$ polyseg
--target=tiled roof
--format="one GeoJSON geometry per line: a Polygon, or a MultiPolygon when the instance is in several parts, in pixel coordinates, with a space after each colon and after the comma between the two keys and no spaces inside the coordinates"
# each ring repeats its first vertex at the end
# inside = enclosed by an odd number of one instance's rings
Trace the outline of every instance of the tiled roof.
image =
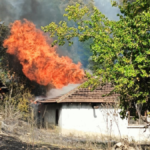
{"type": "Polygon", "coordinates": [[[48,99],[41,102],[44,103],[51,103],[55,102],[59,103],[63,103],[67,102],[72,103],[76,102],[83,103],[88,103],[86,102],[92,103],[111,102],[115,102],[117,99],[119,95],[118,94],[114,94],[110,96],[105,96],[104,98],[104,95],[110,93],[108,92],[112,91],[113,87],[111,87],[111,84],[108,84],[102,87],[100,86],[96,88],[96,89],[92,91],[88,88],[78,88],[78,87],[74,89],[66,94],[62,95],[64,96],[55,97],[57,98],[48,99]]]}

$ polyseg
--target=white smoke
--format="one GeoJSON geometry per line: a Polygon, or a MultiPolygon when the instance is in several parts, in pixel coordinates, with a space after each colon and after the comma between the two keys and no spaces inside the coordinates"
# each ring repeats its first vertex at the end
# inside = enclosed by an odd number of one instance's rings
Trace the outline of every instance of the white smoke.
{"type": "Polygon", "coordinates": [[[48,91],[47,92],[46,97],[49,98],[53,98],[64,95],[65,94],[79,86],[81,84],[67,84],[69,85],[62,87],[64,88],[58,89],[52,89],[48,91]]]}
{"type": "MultiPolygon", "coordinates": [[[[62,9],[65,9],[60,5],[62,5],[62,1],[60,0],[59,4],[60,6],[56,5],[58,1],[59,0],[0,0],[0,11],[1,9],[0,17],[0,21],[4,21],[7,25],[12,22],[25,18],[31,21],[36,24],[37,27],[48,25],[49,23],[53,21],[57,23],[61,20],[64,20],[63,16],[62,12],[63,13],[62,9]]],[[[111,20],[117,20],[120,18],[116,16],[120,12],[119,8],[111,6],[111,0],[94,0],[95,4],[96,7],[111,20]]],[[[79,84],[68,84],[70,85],[64,87],[61,89],[52,89],[48,91],[46,96],[49,98],[53,98],[62,95],[79,86],[79,84]]],[[[74,40],[76,42],[75,43],[72,48],[68,49],[68,51],[65,51],[66,47],[65,45],[63,49],[62,47],[60,48],[64,50],[59,52],[60,55],[67,55],[72,58],[75,62],[80,61],[80,59],[76,51],[78,47],[78,42],[74,40]]],[[[43,99],[43,97],[37,97],[37,99],[43,99]]],[[[86,71],[92,74],[93,73],[89,70],[86,71]]],[[[116,0],[117,2],[120,0],[116,0]]]]}

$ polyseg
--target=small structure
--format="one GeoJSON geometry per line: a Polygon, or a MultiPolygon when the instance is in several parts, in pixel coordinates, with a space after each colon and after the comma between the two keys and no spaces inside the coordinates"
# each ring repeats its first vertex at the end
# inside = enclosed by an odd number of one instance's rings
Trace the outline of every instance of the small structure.
{"type": "Polygon", "coordinates": [[[46,99],[42,101],[38,101],[41,103],[41,119],[44,124],[48,127],[55,125],[59,126],[62,134],[67,134],[80,135],[91,135],[104,136],[108,136],[120,138],[124,138],[125,137],[129,139],[140,140],[148,140],[150,135],[148,130],[145,131],[144,122],[138,121],[131,121],[132,115],[125,119],[121,119],[119,113],[120,110],[116,107],[119,101],[118,97],[120,96],[117,94],[112,94],[114,95],[104,97],[104,95],[109,93],[112,89],[111,84],[108,84],[102,87],[100,86],[95,89],[96,90],[91,91],[90,89],[86,88],[76,88],[68,93],[61,96],[50,99],[46,99]]]}

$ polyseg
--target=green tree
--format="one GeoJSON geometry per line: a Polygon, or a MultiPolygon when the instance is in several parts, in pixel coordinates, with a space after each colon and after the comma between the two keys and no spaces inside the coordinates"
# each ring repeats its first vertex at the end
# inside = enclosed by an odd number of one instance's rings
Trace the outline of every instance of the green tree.
{"type": "MultiPolygon", "coordinates": [[[[150,92],[149,88],[150,86],[150,68],[149,70],[150,62],[150,1],[144,0],[137,0],[134,2],[130,2],[126,0],[123,0],[123,3],[119,7],[122,14],[119,21],[110,21],[94,6],[94,12],[89,11],[88,6],[83,6],[79,4],[73,5],[66,8],[67,13],[63,15],[69,18],[67,19],[77,23],[77,27],[68,26],[67,22],[61,21],[58,25],[53,22],[46,26],[41,28],[44,31],[50,33],[50,37],[59,37],[53,42],[52,46],[56,44],[60,45],[64,45],[67,40],[70,45],[73,44],[72,40],[74,37],[78,37],[79,41],[83,42],[92,39],[91,50],[92,55],[92,59],[94,63],[93,69],[95,78],[92,78],[88,73],[87,76],[89,79],[85,84],[85,86],[92,86],[94,90],[94,88],[100,84],[104,85],[109,82],[114,86],[114,90],[110,94],[115,93],[113,92],[120,94],[120,105],[121,111],[120,113],[123,119],[126,115],[126,113],[130,108],[134,112],[137,110],[133,107],[132,109],[133,104],[142,103],[144,110],[150,110],[149,100],[150,92]],[[102,81],[100,82],[99,78],[102,78],[102,81]]],[[[117,5],[114,1],[112,5],[117,5]]]]}

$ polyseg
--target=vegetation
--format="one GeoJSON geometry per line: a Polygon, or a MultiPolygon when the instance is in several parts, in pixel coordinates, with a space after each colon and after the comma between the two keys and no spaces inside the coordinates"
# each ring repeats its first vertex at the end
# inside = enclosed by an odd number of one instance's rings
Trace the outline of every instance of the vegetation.
{"type": "MultiPolygon", "coordinates": [[[[7,53],[7,49],[3,47],[3,42],[9,35],[9,31],[10,31],[9,27],[0,22],[0,83],[6,87],[7,87],[8,91],[6,93],[1,91],[0,96],[0,103],[1,111],[4,107],[8,109],[8,104],[10,107],[15,106],[15,109],[19,109],[25,116],[28,114],[29,108],[29,100],[32,96],[32,94],[37,95],[35,96],[41,95],[45,95],[46,90],[44,89],[46,88],[34,82],[29,81],[22,72],[22,67],[19,62],[17,58],[8,54],[7,53]]],[[[62,4],[64,4],[65,5],[60,5],[60,1],[58,0],[54,2],[52,8],[59,7],[58,10],[59,10],[57,15],[56,20],[59,20],[62,16],[65,7],[67,6],[68,2],[64,0],[62,4]]],[[[78,53],[81,53],[81,57],[84,57],[83,62],[83,64],[87,65],[87,62],[90,54],[89,53],[89,49],[87,50],[83,53],[84,47],[85,45],[82,43],[78,43],[80,48],[78,53]]],[[[73,4],[74,2],[70,0],[69,4],[73,4]]],[[[77,62],[76,60],[76,56],[73,60],[77,62]]],[[[82,1],[77,1],[83,4],[82,1]]],[[[73,24],[75,23],[71,22],[70,25],[73,23],[73,24]]],[[[87,3],[91,0],[88,0],[87,3]]],[[[88,4],[89,6],[92,4],[88,4]]],[[[65,45],[65,49],[67,49],[66,47],[65,45]]]]}
{"type": "MultiPolygon", "coordinates": [[[[74,43],[74,46],[71,46],[71,47],[66,44],[62,47],[61,46],[61,50],[63,50],[63,55],[65,52],[70,55],[68,56],[71,57],[71,58],[76,64],[79,61],[81,61],[82,65],[84,68],[88,67],[89,61],[88,63],[89,58],[91,55],[90,49],[89,45],[92,43],[91,40],[90,40],[83,42],[78,41],[78,39],[76,38],[73,39],[74,43]]],[[[75,1],[71,0],[67,1],[69,0],[63,0],[59,6],[60,6],[59,9],[61,10],[60,13],[63,14],[65,13],[64,9],[69,5],[76,5],[74,4],[78,3],[82,6],[86,5],[89,9],[89,11],[93,12],[94,1],[92,0],[79,0],[75,1]]],[[[68,25],[68,26],[72,26],[77,27],[77,26],[76,22],[67,20],[67,18],[63,18],[62,22],[63,21],[66,21],[68,25]]],[[[61,19],[58,20],[61,20],[63,16],[62,14],[61,19]]],[[[54,22],[57,23],[58,23],[58,21],[54,22]]],[[[58,5],[60,2],[59,0],[58,5]]],[[[56,1],[55,2],[56,4],[56,1]]],[[[61,54],[61,51],[60,52],[61,54]]]]}
{"type": "Polygon", "coordinates": [[[2,84],[6,86],[8,90],[8,92],[2,94],[1,97],[0,101],[1,105],[1,109],[5,107],[5,115],[8,114],[8,106],[15,106],[16,111],[18,109],[23,113],[24,117],[26,116],[29,110],[29,98],[31,98],[31,88],[28,88],[27,84],[28,82],[24,75],[19,72],[18,65],[14,64],[16,66],[12,66],[13,63],[11,62],[17,62],[16,59],[17,58],[12,58],[11,56],[6,53],[6,49],[4,48],[3,47],[3,42],[7,37],[9,34],[9,28],[3,24],[1,24],[0,27],[0,80],[2,83],[2,84]]]}
{"type": "MultiPolygon", "coordinates": [[[[137,112],[134,106],[132,109],[133,104],[141,103],[143,106],[143,110],[150,110],[149,100],[150,90],[149,92],[150,82],[150,68],[149,70],[150,62],[150,36],[149,32],[150,28],[150,23],[149,19],[150,15],[150,2],[145,0],[137,0],[132,3],[126,0],[123,0],[122,5],[118,6],[121,12],[120,19],[119,21],[109,21],[95,6],[93,11],[89,11],[89,8],[87,6],[83,6],[79,4],[68,6],[66,9],[67,14],[63,14],[71,21],[74,21],[77,25],[77,27],[72,26],[70,27],[66,21],[62,21],[58,24],[53,22],[46,26],[41,28],[44,31],[50,33],[50,37],[57,37],[57,40],[54,41],[52,45],[58,44],[59,45],[64,45],[68,41],[69,45],[73,44],[72,38],[78,37],[79,41],[83,42],[92,39],[92,43],[90,47],[92,55],[94,75],[97,78],[92,78],[88,73],[87,76],[90,79],[85,84],[85,86],[92,86],[93,89],[100,84],[104,84],[110,82],[114,86],[114,90],[109,94],[116,93],[120,93],[120,107],[122,111],[120,113],[123,119],[126,115],[126,112],[131,108],[133,112],[137,112]],[[101,77],[103,82],[98,81],[101,77]]],[[[115,2],[113,2],[113,6],[117,6],[115,2]]]]}

